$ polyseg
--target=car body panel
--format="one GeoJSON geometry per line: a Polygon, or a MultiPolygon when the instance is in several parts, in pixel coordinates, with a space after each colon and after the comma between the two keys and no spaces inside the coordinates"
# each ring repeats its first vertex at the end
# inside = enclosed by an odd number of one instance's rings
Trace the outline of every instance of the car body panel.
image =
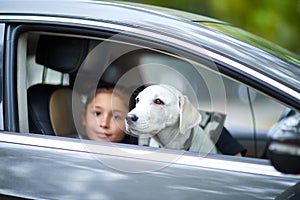
{"type": "MultiPolygon", "coordinates": [[[[65,139],[64,141],[74,148],[63,147],[64,149],[58,148],[61,141],[54,138],[41,138],[41,136],[32,136],[31,145],[19,144],[3,141],[9,141],[10,136],[5,138],[5,134],[0,134],[1,162],[1,178],[0,193],[5,195],[18,196],[33,199],[66,199],[70,198],[75,199],[151,199],[156,198],[189,199],[200,198],[211,199],[231,199],[234,197],[238,199],[273,199],[287,189],[297,183],[298,179],[289,177],[289,176],[284,177],[270,168],[271,175],[263,175],[201,167],[190,166],[174,163],[158,170],[141,173],[132,173],[116,169],[106,165],[107,159],[119,164],[126,163],[128,168],[141,165],[147,165],[147,167],[155,166],[157,161],[153,162],[141,159],[132,159],[129,157],[100,155],[100,159],[94,155],[85,151],[74,150],[75,148],[84,149],[84,144],[72,139],[65,139]],[[38,144],[44,140],[48,140],[48,145],[58,143],[56,148],[41,144],[38,144]],[[11,163],[11,167],[7,167],[7,163],[11,163]],[[241,182],[246,184],[240,185],[241,182]]],[[[256,166],[269,168],[266,161],[259,161],[256,166]]],[[[198,163],[204,162],[198,156],[198,163]]],[[[14,135],[21,139],[23,135],[14,135]]],[[[237,162],[232,158],[227,161],[237,162]]],[[[108,146],[103,144],[102,149],[108,146]]]]}

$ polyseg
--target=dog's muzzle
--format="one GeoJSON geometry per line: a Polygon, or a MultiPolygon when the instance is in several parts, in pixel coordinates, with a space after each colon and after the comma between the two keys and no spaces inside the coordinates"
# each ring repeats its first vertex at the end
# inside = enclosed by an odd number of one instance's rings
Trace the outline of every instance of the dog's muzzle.
{"type": "Polygon", "coordinates": [[[138,116],[137,116],[134,114],[127,114],[126,119],[127,124],[130,125],[137,121],[138,120],[138,116]]]}

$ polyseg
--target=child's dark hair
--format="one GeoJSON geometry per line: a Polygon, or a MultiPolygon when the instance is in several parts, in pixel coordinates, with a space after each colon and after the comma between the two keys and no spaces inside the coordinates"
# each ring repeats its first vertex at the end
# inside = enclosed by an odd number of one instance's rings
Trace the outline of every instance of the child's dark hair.
{"type": "MultiPolygon", "coordinates": [[[[96,94],[102,91],[108,91],[113,92],[115,91],[120,93],[117,93],[123,97],[127,97],[128,97],[129,100],[129,91],[126,88],[119,85],[113,84],[115,83],[102,82],[100,83],[98,83],[96,90],[90,92],[87,97],[85,104],[85,108],[86,108],[88,104],[92,101],[96,94]]],[[[126,104],[128,104],[128,102],[123,102],[126,104]]],[[[121,98],[123,99],[125,98],[121,98]]]]}

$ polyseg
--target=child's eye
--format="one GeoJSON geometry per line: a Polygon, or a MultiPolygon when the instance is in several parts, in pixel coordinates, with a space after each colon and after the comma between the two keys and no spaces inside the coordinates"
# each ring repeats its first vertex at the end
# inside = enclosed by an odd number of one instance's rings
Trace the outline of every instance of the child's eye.
{"type": "Polygon", "coordinates": [[[121,118],[121,116],[119,115],[113,115],[113,119],[116,120],[120,120],[121,118]]]}
{"type": "Polygon", "coordinates": [[[95,116],[99,116],[101,113],[97,111],[94,111],[91,113],[95,116]]]}

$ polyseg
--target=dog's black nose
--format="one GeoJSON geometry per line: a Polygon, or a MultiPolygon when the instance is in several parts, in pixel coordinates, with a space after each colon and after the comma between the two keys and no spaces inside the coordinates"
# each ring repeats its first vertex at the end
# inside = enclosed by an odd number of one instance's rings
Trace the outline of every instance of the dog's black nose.
{"type": "Polygon", "coordinates": [[[138,117],[134,114],[127,114],[126,119],[127,122],[136,122],[138,119],[138,117]]]}

